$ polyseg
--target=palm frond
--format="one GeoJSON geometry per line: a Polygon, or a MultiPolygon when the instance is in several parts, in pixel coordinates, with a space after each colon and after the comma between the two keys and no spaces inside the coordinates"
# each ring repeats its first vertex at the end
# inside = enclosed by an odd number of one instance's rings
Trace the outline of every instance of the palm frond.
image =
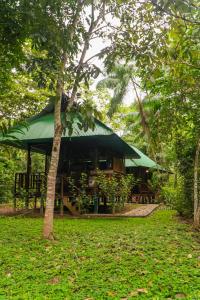
{"type": "Polygon", "coordinates": [[[126,82],[122,81],[120,85],[119,84],[115,90],[114,89],[114,94],[112,98],[111,97],[110,107],[108,112],[108,116],[112,116],[114,112],[116,112],[117,109],[122,102],[126,94],[127,90],[127,86],[126,82]]]}
{"type": "Polygon", "coordinates": [[[115,78],[107,77],[109,78],[105,78],[98,82],[97,87],[96,85],[97,89],[106,88],[111,89],[115,89],[118,83],[118,80],[115,78]]]}

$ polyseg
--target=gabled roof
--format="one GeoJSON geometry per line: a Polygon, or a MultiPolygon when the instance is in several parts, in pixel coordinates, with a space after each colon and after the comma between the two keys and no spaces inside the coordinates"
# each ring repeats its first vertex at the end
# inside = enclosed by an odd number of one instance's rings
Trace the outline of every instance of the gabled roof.
{"type": "Polygon", "coordinates": [[[140,157],[141,158],[127,159],[125,161],[125,167],[142,167],[155,169],[160,170],[164,170],[161,166],[151,159],[141,151],[134,146],[131,146],[131,147],[140,157]]]}
{"type": "MultiPolygon", "coordinates": [[[[41,113],[27,120],[27,126],[21,125],[11,128],[10,137],[8,131],[8,138],[0,136],[0,143],[1,143],[21,148],[22,149],[27,149],[31,145],[32,151],[45,153],[50,153],[54,134],[54,114],[52,111],[45,108],[41,113]]],[[[73,131],[71,135],[67,129],[63,132],[62,137],[62,142],[65,142],[76,147],[80,147],[80,152],[83,146],[91,147],[98,146],[102,146],[107,149],[117,152],[122,155],[126,157],[139,158],[139,156],[134,149],[133,149],[108,127],[97,119],[94,119],[95,126],[93,131],[92,129],[85,130],[79,127],[79,120],[77,116],[73,120],[73,131]]],[[[64,118],[64,112],[61,112],[61,117],[64,118]]]]}
{"type": "MultiPolygon", "coordinates": [[[[15,127],[16,132],[12,132],[12,136],[21,141],[27,142],[31,141],[32,142],[39,142],[44,141],[49,139],[53,139],[54,133],[54,113],[47,113],[47,114],[31,118],[27,120],[27,126],[21,125],[15,127]]],[[[80,129],[78,125],[79,122],[76,116],[73,121],[73,131],[71,135],[69,135],[69,131],[66,129],[64,133],[63,131],[62,138],[82,137],[87,136],[110,135],[114,133],[111,129],[99,121],[95,119],[95,126],[94,130],[89,128],[86,132],[84,129],[80,129]]],[[[64,118],[64,113],[61,113],[61,117],[64,118]]]]}

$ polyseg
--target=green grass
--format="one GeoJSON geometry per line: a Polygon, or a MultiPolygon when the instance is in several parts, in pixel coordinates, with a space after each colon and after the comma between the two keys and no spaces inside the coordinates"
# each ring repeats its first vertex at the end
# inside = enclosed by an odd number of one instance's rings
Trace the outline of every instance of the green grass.
{"type": "Polygon", "coordinates": [[[173,211],[158,211],[150,218],[93,219],[89,220],[81,219],[55,219],[55,229],[57,240],[53,242],[41,240],[42,219],[26,218],[0,218],[0,299],[29,299],[33,300],[40,299],[85,299],[89,300],[108,299],[177,299],[182,298],[195,300],[200,299],[200,240],[197,233],[192,232],[188,225],[178,222],[173,211]]]}

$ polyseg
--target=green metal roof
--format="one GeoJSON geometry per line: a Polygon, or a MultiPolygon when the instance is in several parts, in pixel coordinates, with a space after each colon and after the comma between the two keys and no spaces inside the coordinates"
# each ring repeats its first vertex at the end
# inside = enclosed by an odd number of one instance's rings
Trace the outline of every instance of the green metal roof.
{"type": "MultiPolygon", "coordinates": [[[[40,142],[41,140],[52,139],[54,135],[54,113],[50,113],[45,115],[28,119],[27,122],[27,127],[25,126],[16,126],[16,132],[12,132],[12,136],[21,141],[31,141],[40,142]]],[[[73,127],[73,131],[71,136],[70,137],[67,128],[66,131],[62,134],[62,138],[68,138],[88,136],[101,135],[109,135],[113,133],[112,130],[107,127],[102,123],[96,120],[95,121],[95,127],[94,132],[91,128],[86,131],[83,130],[78,127],[78,118],[74,119],[73,127]]],[[[63,114],[62,112],[62,116],[63,118],[63,114]]]]}
{"type": "Polygon", "coordinates": [[[141,151],[135,147],[133,146],[131,146],[134,151],[140,156],[140,158],[132,159],[126,159],[125,162],[125,166],[128,167],[142,167],[155,169],[160,170],[164,170],[161,166],[151,159],[141,151]]]}
{"type": "MultiPolygon", "coordinates": [[[[23,125],[20,125],[12,128],[10,132],[10,138],[8,133],[8,138],[0,136],[0,143],[6,144],[24,149],[27,149],[30,144],[32,149],[32,150],[38,152],[45,152],[50,151],[53,139],[54,133],[54,112],[45,112],[27,120],[27,127],[23,125]]],[[[116,151],[122,154],[126,157],[139,158],[139,156],[133,148],[132,148],[108,127],[97,119],[95,119],[95,126],[93,131],[90,127],[87,131],[79,128],[78,124],[79,122],[78,117],[75,117],[73,121],[73,131],[70,136],[67,129],[63,132],[62,137],[62,142],[67,142],[72,144],[72,142],[80,147],[80,152],[82,146],[89,146],[90,144],[93,146],[103,146],[116,152],[116,151]]],[[[64,112],[61,113],[62,118],[64,118],[64,112]]]]}

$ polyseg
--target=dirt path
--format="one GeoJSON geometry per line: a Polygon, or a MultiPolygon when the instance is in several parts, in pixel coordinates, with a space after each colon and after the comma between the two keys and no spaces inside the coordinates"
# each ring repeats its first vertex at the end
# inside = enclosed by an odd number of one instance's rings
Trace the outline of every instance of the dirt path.
{"type": "MultiPolygon", "coordinates": [[[[133,208],[130,210],[123,213],[109,214],[85,214],[80,216],[80,218],[92,218],[96,217],[101,218],[101,217],[105,218],[116,217],[145,217],[149,215],[161,205],[159,204],[142,204],[144,205],[140,205],[137,207],[133,208]]],[[[27,211],[28,210],[24,210],[15,212],[14,213],[13,208],[7,207],[1,207],[0,210],[0,215],[11,216],[19,215],[24,214],[30,214],[34,211],[31,210],[27,211]]],[[[39,216],[41,216],[38,214],[34,214],[39,216]]]]}
{"type": "Polygon", "coordinates": [[[122,213],[110,214],[85,214],[80,217],[87,217],[91,218],[96,217],[94,218],[98,217],[100,218],[103,217],[107,218],[114,217],[145,217],[149,215],[161,205],[159,204],[144,204],[137,207],[136,207],[127,212],[122,213]]]}
{"type": "Polygon", "coordinates": [[[0,215],[12,214],[14,212],[13,208],[9,207],[0,207],[0,215]]]}
{"type": "Polygon", "coordinates": [[[127,213],[122,214],[122,216],[137,217],[143,217],[147,216],[153,212],[153,211],[159,207],[159,204],[146,204],[131,210],[132,211],[125,212],[127,213]]]}

